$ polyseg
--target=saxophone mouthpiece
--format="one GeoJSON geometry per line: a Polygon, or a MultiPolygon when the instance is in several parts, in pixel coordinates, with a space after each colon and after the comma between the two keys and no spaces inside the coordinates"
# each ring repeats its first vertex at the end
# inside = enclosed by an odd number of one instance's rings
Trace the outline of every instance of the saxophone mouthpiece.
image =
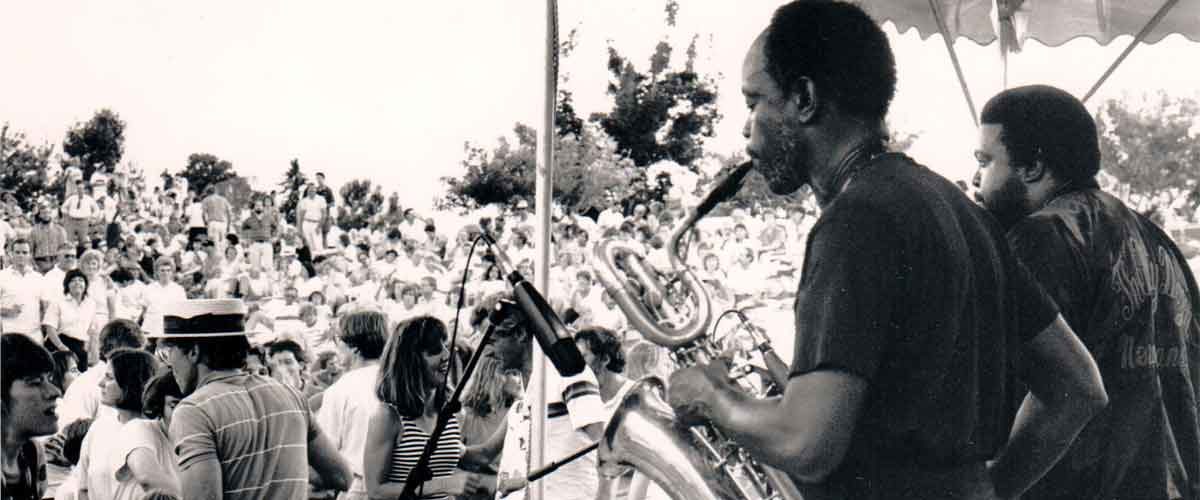
{"type": "Polygon", "coordinates": [[[701,202],[695,210],[696,219],[702,218],[720,203],[732,197],[741,189],[743,180],[753,167],[752,161],[746,161],[736,167],[723,179],[716,186],[701,202]]]}

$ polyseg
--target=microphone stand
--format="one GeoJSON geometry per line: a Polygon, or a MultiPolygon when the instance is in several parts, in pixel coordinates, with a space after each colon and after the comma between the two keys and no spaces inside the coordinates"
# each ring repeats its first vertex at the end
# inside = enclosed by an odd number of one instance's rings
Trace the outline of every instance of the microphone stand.
{"type": "Polygon", "coordinates": [[[404,488],[399,498],[403,500],[415,500],[419,498],[416,493],[421,484],[433,478],[429,465],[433,453],[436,449],[441,436],[444,432],[450,417],[461,410],[461,396],[467,381],[471,377],[484,350],[483,346],[487,345],[496,328],[496,324],[489,320],[488,325],[479,343],[480,347],[476,349],[464,370],[460,380],[451,396],[439,411],[434,427],[418,461],[407,477],[404,488]]]}
{"type": "Polygon", "coordinates": [[[525,480],[530,483],[536,481],[553,472],[562,466],[575,460],[599,448],[599,440],[597,442],[580,449],[561,459],[553,462],[545,466],[530,473],[525,480]]]}

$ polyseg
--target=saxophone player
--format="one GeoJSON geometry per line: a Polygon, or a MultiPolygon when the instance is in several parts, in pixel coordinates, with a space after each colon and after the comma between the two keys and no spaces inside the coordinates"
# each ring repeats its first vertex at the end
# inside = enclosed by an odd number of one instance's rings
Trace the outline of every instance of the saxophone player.
{"type": "Polygon", "coordinates": [[[895,88],[895,64],[886,36],[861,8],[832,0],[794,1],[779,8],[744,59],[742,88],[750,113],[743,132],[755,166],[775,193],[785,194],[809,184],[823,210],[809,237],[795,305],[795,351],[782,398],[756,400],[733,389],[722,361],[682,369],[671,376],[669,400],[684,423],[710,422],[763,462],[787,472],[806,499],[976,499],[1017,497],[1038,480],[1064,453],[1082,427],[1108,402],[1095,361],[1009,248],[1001,225],[953,184],[904,155],[885,151],[884,119],[895,88]],[[1009,395],[1016,391],[1014,374],[1030,391],[1017,409],[1009,395]]]}

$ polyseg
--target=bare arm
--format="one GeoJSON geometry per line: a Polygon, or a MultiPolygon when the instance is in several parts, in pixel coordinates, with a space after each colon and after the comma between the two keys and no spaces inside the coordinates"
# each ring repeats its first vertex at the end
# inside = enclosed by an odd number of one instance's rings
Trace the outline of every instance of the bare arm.
{"type": "Polygon", "coordinates": [[[503,444],[507,429],[507,425],[499,425],[492,435],[482,443],[467,446],[462,461],[466,463],[471,463],[484,465],[489,464],[502,452],[503,444]]]}
{"type": "MultiPolygon", "coordinates": [[[[399,497],[404,489],[405,483],[389,482],[385,479],[390,466],[393,448],[402,430],[402,424],[399,418],[387,405],[380,404],[370,420],[363,462],[364,478],[369,498],[376,499],[390,499],[399,497]]],[[[464,476],[469,473],[460,472],[450,477],[433,479],[424,483],[423,490],[424,495],[444,494],[459,495],[465,491],[463,482],[464,476]]]]}
{"type": "Polygon", "coordinates": [[[991,473],[997,494],[1003,498],[1017,497],[1040,479],[1066,452],[1077,435],[1096,413],[1107,405],[1108,399],[1098,368],[1086,348],[1059,315],[1050,325],[1025,346],[1026,366],[1037,368],[1024,370],[1022,377],[1030,391],[1021,405],[1006,446],[992,464],[991,473]]]}
{"type": "Polygon", "coordinates": [[[181,500],[221,500],[223,493],[223,479],[218,460],[215,457],[198,461],[185,468],[180,470],[179,478],[182,485],[189,485],[183,489],[181,500]]]}
{"type": "Polygon", "coordinates": [[[126,460],[126,465],[132,475],[145,491],[160,490],[177,495],[180,494],[180,487],[155,459],[151,450],[147,448],[139,448],[131,451],[126,460]]]}
{"type": "Polygon", "coordinates": [[[338,491],[348,491],[352,478],[349,467],[324,433],[318,430],[314,438],[308,442],[308,458],[310,466],[318,473],[325,487],[338,491]]]}
{"type": "Polygon", "coordinates": [[[753,452],[756,458],[807,482],[820,482],[840,465],[848,448],[868,385],[867,380],[848,372],[833,370],[821,370],[795,376],[789,380],[783,398],[756,399],[743,394],[728,383],[728,374],[722,362],[715,362],[704,368],[696,367],[682,370],[673,375],[670,384],[672,406],[693,415],[704,416],[733,439],[753,452]],[[677,384],[694,385],[695,377],[685,382],[681,375],[690,370],[703,370],[709,382],[716,386],[711,397],[694,397],[677,384]]]}

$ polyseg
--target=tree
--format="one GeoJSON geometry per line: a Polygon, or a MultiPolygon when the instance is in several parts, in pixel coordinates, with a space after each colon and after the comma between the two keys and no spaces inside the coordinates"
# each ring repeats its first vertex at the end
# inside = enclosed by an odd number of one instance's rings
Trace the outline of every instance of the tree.
{"type": "Polygon", "coordinates": [[[227,199],[236,210],[249,206],[254,199],[259,193],[255,192],[248,179],[237,175],[214,184],[216,191],[227,199]]]}
{"type": "Polygon", "coordinates": [[[371,221],[384,210],[385,200],[379,185],[373,185],[369,179],[350,180],[338,191],[343,201],[339,206],[336,223],[342,230],[346,231],[368,227],[371,221]]]}
{"type": "Polygon", "coordinates": [[[46,194],[50,183],[50,158],[53,152],[53,146],[48,144],[40,146],[29,144],[23,132],[11,131],[9,126],[6,122],[0,129],[0,192],[12,193],[23,211],[29,213],[37,199],[46,194]]]}
{"type": "MultiPolygon", "coordinates": [[[[602,209],[613,200],[624,197],[626,181],[635,173],[632,161],[616,152],[616,143],[608,139],[596,125],[582,123],[578,134],[556,137],[555,151],[554,200],[569,212],[584,212],[590,209],[602,209]]],[[[444,205],[470,207],[496,203],[509,204],[519,199],[532,200],[535,188],[537,131],[523,124],[518,124],[513,128],[517,140],[515,146],[506,138],[500,138],[498,147],[491,151],[468,143],[466,147],[467,158],[463,162],[466,171],[462,178],[442,178],[449,188],[444,205]]]]}
{"type": "Polygon", "coordinates": [[[230,162],[220,159],[214,155],[206,153],[192,153],[187,160],[187,164],[180,175],[186,179],[190,190],[203,196],[207,187],[211,185],[213,186],[224,181],[235,178],[237,176],[230,162]]]}
{"type": "Polygon", "coordinates": [[[1143,106],[1137,107],[1125,101],[1109,100],[1102,104],[1097,120],[1103,169],[1118,184],[1111,190],[1137,211],[1193,220],[1200,203],[1200,106],[1196,99],[1170,97],[1161,92],[1155,98],[1147,99],[1143,106]]]}
{"type": "Polygon", "coordinates": [[[305,176],[300,169],[298,159],[292,159],[289,168],[285,174],[285,178],[280,184],[284,200],[279,208],[280,212],[288,223],[295,224],[296,211],[302,191],[304,185],[308,182],[305,176]]]}
{"type": "Polygon", "coordinates": [[[114,111],[106,108],[100,110],[86,123],[78,122],[68,130],[63,143],[63,152],[78,162],[86,179],[90,179],[92,174],[99,170],[110,174],[120,161],[124,152],[124,134],[125,124],[114,111]]]}
{"type": "MultiPolygon", "coordinates": [[[[637,166],[643,167],[662,160],[670,160],[690,168],[703,156],[704,140],[713,136],[721,115],[716,108],[717,92],[716,80],[712,77],[698,74],[694,69],[698,37],[693,36],[687,49],[684,69],[671,69],[672,46],[665,39],[658,42],[647,72],[640,72],[631,62],[610,45],[608,65],[612,78],[608,86],[608,94],[613,97],[613,108],[610,112],[593,114],[591,120],[600,124],[607,133],[617,141],[618,151],[632,159],[637,166]]],[[[673,27],[680,5],[671,0],[666,7],[666,24],[673,27]]]]}

